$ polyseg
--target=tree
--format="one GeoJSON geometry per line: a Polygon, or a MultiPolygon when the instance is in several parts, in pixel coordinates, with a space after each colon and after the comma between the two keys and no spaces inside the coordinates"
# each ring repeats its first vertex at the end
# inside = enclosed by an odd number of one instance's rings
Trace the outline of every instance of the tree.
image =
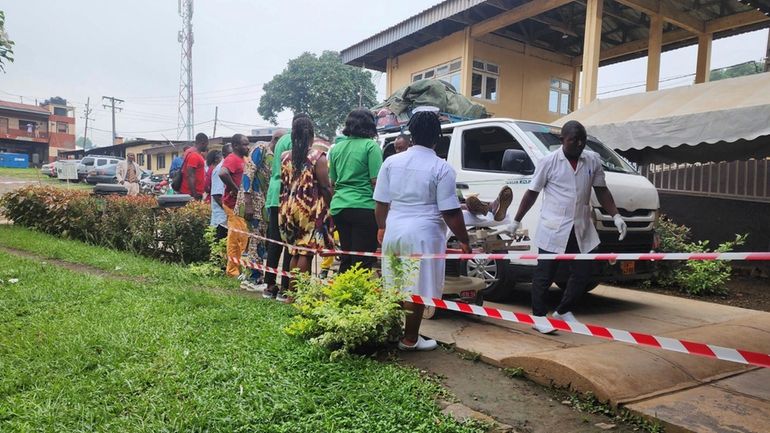
{"type": "Polygon", "coordinates": [[[14,61],[13,54],[13,48],[14,42],[9,39],[7,34],[5,31],[5,17],[4,12],[0,9],[0,71],[5,72],[5,64],[14,61]]]}
{"type": "Polygon", "coordinates": [[[79,147],[83,149],[84,150],[88,150],[95,147],[94,143],[88,138],[86,137],[79,137],[76,141],[75,146],[76,144],[76,148],[79,147]]]}
{"type": "Polygon", "coordinates": [[[735,65],[734,65],[719,69],[711,70],[709,80],[714,81],[731,78],[755,74],[764,72],[764,62],[750,61],[735,65]]]}
{"type": "Polygon", "coordinates": [[[359,106],[370,107],[376,104],[376,91],[371,79],[371,73],[362,69],[343,64],[337,52],[325,51],[319,57],[307,52],[289,62],[284,71],[276,76],[262,87],[265,93],[261,98],[258,111],[261,116],[273,124],[277,125],[277,115],[283,110],[288,109],[295,113],[305,112],[311,116],[318,134],[331,139],[343,124],[348,113],[359,106]]]}

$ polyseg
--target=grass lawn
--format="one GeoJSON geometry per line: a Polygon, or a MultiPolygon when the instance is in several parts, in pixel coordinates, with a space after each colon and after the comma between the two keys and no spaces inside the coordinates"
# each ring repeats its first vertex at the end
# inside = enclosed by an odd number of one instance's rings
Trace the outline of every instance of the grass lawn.
{"type": "Polygon", "coordinates": [[[481,432],[479,425],[460,425],[442,416],[433,401],[442,388],[420,377],[416,371],[367,359],[348,359],[331,363],[326,353],[282,333],[293,312],[292,307],[235,293],[230,281],[216,278],[200,279],[187,275],[183,268],[12,227],[0,227],[0,244],[71,262],[81,263],[134,278],[128,280],[98,277],[0,251],[0,431],[131,431],[378,432],[481,432]],[[204,288],[229,286],[229,290],[212,291],[204,288]]]}
{"type": "Polygon", "coordinates": [[[93,187],[84,182],[77,183],[71,182],[69,183],[41,174],[40,169],[34,168],[14,168],[0,167],[0,178],[23,181],[36,181],[48,185],[59,186],[65,188],[89,189],[93,187]]]}

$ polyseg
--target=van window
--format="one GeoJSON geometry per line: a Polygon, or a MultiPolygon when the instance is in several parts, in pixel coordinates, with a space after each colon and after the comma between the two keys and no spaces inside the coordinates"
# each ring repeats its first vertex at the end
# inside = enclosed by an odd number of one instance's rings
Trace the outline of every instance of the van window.
{"type": "Polygon", "coordinates": [[[504,129],[500,127],[487,127],[472,129],[463,132],[463,150],[462,165],[464,169],[471,170],[503,172],[501,166],[504,152],[508,149],[514,149],[523,150],[522,146],[518,143],[512,135],[504,129]]]}
{"type": "Polygon", "coordinates": [[[81,164],[88,166],[92,166],[94,163],[94,159],[92,158],[83,158],[81,162],[81,164]]]}
{"type": "Polygon", "coordinates": [[[112,160],[109,160],[109,164],[116,164],[120,161],[114,159],[110,159],[112,160]]]}
{"type": "Polygon", "coordinates": [[[97,160],[97,166],[102,166],[107,164],[107,160],[105,159],[100,159],[102,158],[98,159],[97,160]]]}

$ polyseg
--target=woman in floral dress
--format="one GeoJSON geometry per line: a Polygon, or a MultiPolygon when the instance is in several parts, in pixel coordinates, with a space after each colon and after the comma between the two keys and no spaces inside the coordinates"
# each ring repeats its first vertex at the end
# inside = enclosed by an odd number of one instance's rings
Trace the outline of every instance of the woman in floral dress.
{"type": "MultiPolygon", "coordinates": [[[[293,123],[291,131],[292,149],[281,154],[281,187],[279,217],[279,225],[283,241],[295,247],[289,249],[292,256],[290,267],[294,272],[309,272],[315,250],[333,247],[332,224],[329,207],[333,193],[329,177],[327,155],[315,145],[314,128],[310,118],[297,118],[293,123]],[[306,248],[313,251],[301,249],[306,248]]],[[[278,300],[288,300],[283,294],[279,293],[278,300]]]]}

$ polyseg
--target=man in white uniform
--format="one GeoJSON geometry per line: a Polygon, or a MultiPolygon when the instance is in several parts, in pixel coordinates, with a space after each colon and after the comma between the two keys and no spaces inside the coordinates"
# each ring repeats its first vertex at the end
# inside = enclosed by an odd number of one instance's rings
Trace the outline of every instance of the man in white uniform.
{"type": "MultiPolygon", "coordinates": [[[[588,137],[583,125],[576,121],[569,121],[562,128],[562,147],[546,156],[540,160],[529,188],[523,197],[511,228],[512,233],[518,228],[522,219],[535,202],[540,192],[545,191],[535,242],[541,254],[590,253],[600,244],[599,236],[592,222],[590,200],[592,187],[601,206],[612,215],[622,241],[628,228],[619,214],[613,198],[606,184],[600,157],[594,151],[583,152],[588,137]]],[[[570,261],[570,277],[560,303],[553,315],[557,319],[578,322],[570,310],[583,293],[591,276],[591,261],[570,261]]],[[[532,288],[532,300],[533,316],[546,316],[548,307],[544,299],[558,269],[559,262],[554,260],[540,260],[533,277],[532,288]]],[[[541,333],[551,333],[556,330],[545,320],[533,327],[541,333]]]]}

